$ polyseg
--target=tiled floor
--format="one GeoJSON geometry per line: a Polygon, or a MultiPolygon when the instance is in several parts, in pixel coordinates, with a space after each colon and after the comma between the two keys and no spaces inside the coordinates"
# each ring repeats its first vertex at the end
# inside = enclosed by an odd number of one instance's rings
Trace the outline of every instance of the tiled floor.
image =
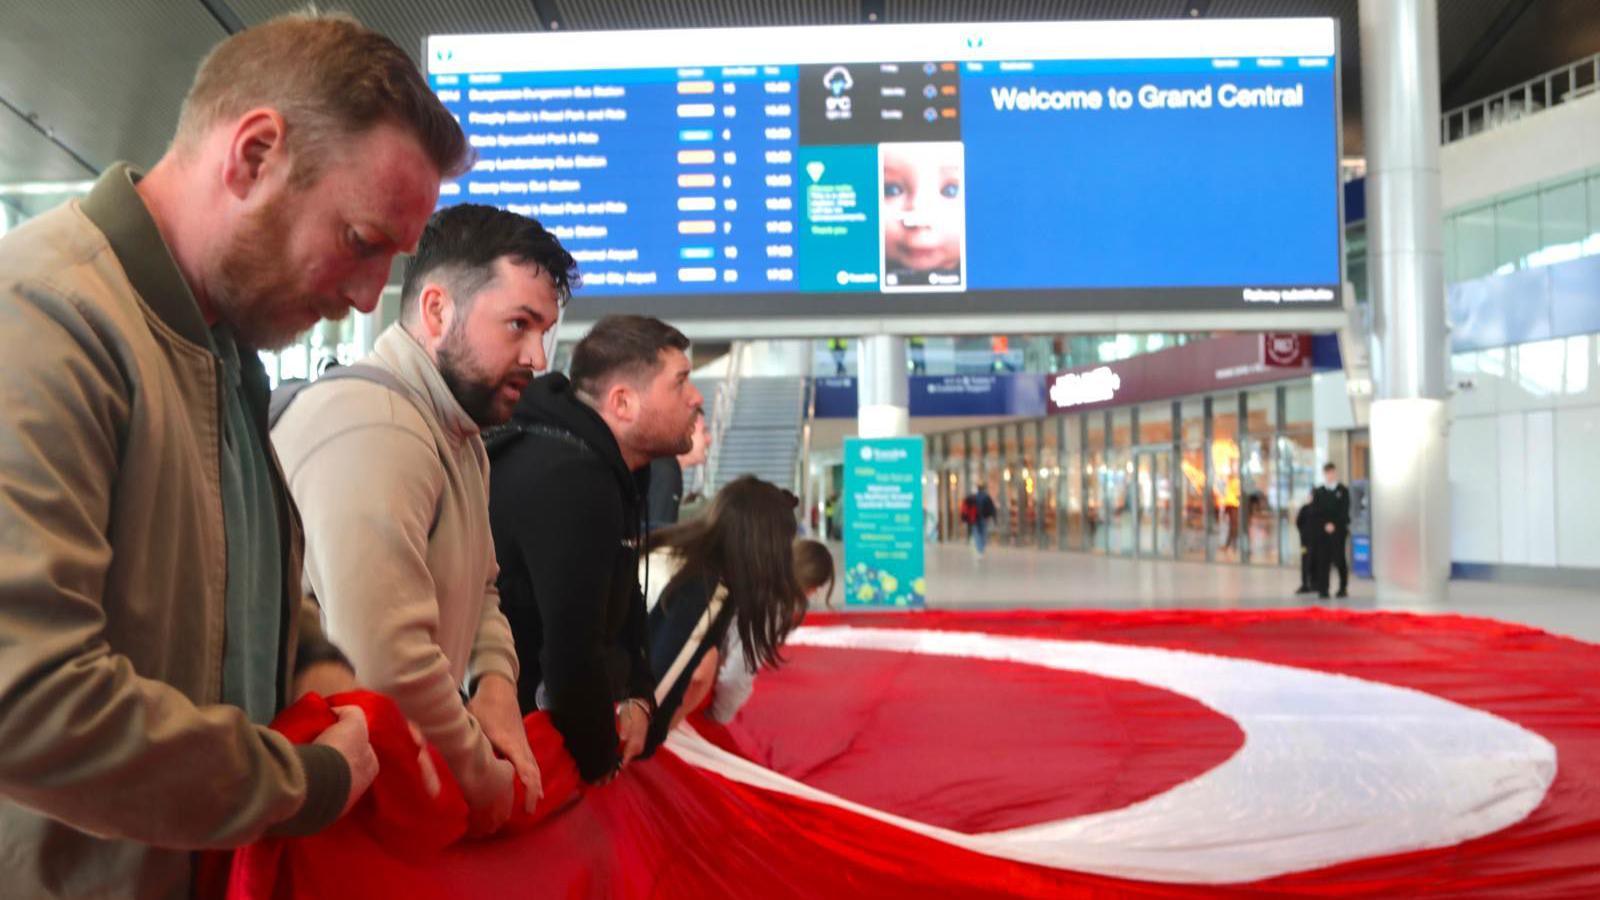
{"type": "MultiPolygon", "coordinates": [[[[928,607],[939,609],[1070,608],[1162,609],[1175,608],[1265,608],[1318,604],[1316,597],[1294,596],[1299,573],[1289,569],[1232,565],[1139,560],[992,546],[983,561],[976,559],[969,545],[928,545],[927,552],[928,607]]],[[[1586,591],[1471,581],[1452,582],[1448,602],[1439,608],[1404,607],[1411,610],[1460,613],[1520,623],[1589,641],[1600,642],[1600,597],[1586,591]]],[[[1324,601],[1361,609],[1378,608],[1373,582],[1354,579],[1348,599],[1324,601]]]]}

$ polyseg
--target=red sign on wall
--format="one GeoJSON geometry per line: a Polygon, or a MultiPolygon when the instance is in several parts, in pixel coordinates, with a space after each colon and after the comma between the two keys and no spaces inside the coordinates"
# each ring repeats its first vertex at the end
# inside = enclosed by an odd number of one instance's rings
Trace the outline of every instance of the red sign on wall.
{"type": "Polygon", "coordinates": [[[1305,334],[1243,334],[1218,337],[1116,362],[1080,367],[1053,375],[1048,386],[1048,402],[1051,413],[1097,409],[1166,399],[1299,377],[1312,370],[1312,338],[1305,334]]]}

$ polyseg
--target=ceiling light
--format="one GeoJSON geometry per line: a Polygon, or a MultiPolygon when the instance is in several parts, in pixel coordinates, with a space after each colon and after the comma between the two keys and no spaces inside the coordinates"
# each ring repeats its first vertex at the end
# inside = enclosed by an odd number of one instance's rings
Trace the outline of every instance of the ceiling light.
{"type": "Polygon", "coordinates": [[[43,181],[0,183],[0,196],[43,196],[67,194],[87,194],[95,183],[91,180],[83,181],[43,181]]]}

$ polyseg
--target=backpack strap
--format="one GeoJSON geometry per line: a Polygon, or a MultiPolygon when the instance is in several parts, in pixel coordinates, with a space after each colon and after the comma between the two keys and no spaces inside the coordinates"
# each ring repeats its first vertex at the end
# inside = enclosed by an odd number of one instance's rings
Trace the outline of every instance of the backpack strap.
{"type": "Polygon", "coordinates": [[[495,457],[506,447],[514,443],[523,436],[529,435],[547,438],[576,448],[587,456],[597,456],[595,449],[574,433],[563,428],[543,423],[530,423],[514,419],[485,433],[484,437],[486,445],[492,445],[490,456],[495,457]]]}
{"type": "MultiPolygon", "coordinates": [[[[268,430],[274,428],[296,397],[309,387],[331,381],[344,380],[361,380],[379,385],[404,398],[421,412],[421,408],[414,394],[399,377],[382,367],[361,363],[329,369],[315,381],[305,381],[281,385],[270,395],[268,410],[268,430]]],[[[436,529],[442,512],[442,496],[435,508],[428,532],[430,539],[436,529]]]]}
{"type": "Polygon", "coordinates": [[[268,411],[268,430],[275,426],[298,395],[312,385],[339,380],[361,380],[380,385],[406,398],[415,405],[415,401],[409,389],[397,376],[385,369],[368,364],[358,363],[331,369],[315,381],[304,381],[283,385],[271,393],[268,411]]]}
{"type": "Polygon", "coordinates": [[[687,640],[656,686],[655,693],[655,700],[658,707],[663,703],[700,648],[722,608],[727,595],[727,588],[720,583],[709,600],[706,608],[695,624],[687,640]]]}

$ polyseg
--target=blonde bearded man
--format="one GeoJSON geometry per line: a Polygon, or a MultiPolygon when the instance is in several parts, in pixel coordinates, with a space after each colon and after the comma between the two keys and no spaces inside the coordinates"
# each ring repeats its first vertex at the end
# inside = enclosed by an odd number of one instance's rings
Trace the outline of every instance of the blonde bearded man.
{"type": "Polygon", "coordinates": [[[170,149],[146,175],[120,163],[105,172],[86,199],[49,211],[0,241],[0,604],[0,882],[7,897],[183,897],[191,894],[193,849],[237,847],[267,835],[309,834],[328,825],[362,794],[377,772],[363,717],[351,709],[313,745],[295,747],[265,725],[307,683],[330,689],[354,685],[348,666],[322,637],[315,607],[301,606],[301,534],[265,431],[267,382],[255,351],[283,346],[318,320],[374,309],[394,255],[413,248],[437,199],[440,179],[465,169],[470,154],[459,128],[397,45],[345,17],[293,16],[263,24],[225,40],[201,63],[170,149]]]}

